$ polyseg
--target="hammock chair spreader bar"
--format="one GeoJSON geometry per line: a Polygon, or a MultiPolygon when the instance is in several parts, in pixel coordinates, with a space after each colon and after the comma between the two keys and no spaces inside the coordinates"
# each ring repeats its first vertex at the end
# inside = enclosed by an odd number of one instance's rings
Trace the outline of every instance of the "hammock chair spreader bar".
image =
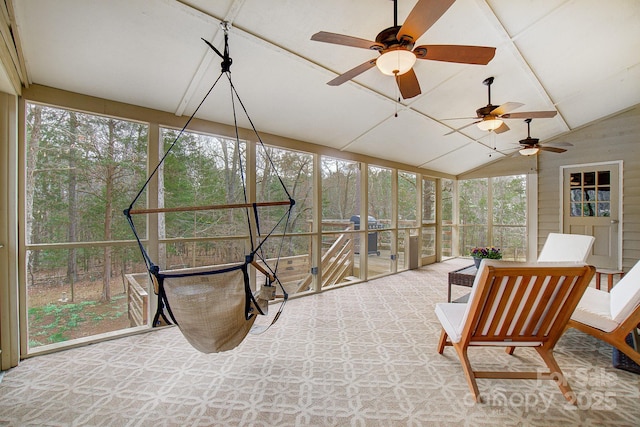
{"type": "Polygon", "coordinates": [[[271,283],[276,280],[275,276],[268,271],[264,268],[258,263],[254,260],[253,260],[249,263],[253,266],[264,275],[268,278],[269,282],[271,283]]]}
{"type": "Polygon", "coordinates": [[[153,208],[132,209],[127,212],[131,215],[139,214],[160,213],[195,211],[214,210],[231,209],[242,208],[265,207],[280,206],[289,205],[293,206],[296,202],[292,199],[286,201],[264,202],[231,204],[188,207],[153,208]]]}

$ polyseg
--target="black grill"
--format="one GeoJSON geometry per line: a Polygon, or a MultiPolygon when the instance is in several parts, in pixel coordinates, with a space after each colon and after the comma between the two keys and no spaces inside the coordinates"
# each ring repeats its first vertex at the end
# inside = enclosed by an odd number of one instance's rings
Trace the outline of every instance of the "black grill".
{"type": "MultiPolygon", "coordinates": [[[[368,233],[368,254],[370,255],[374,254],[379,256],[380,254],[378,247],[378,231],[373,231],[368,233]]],[[[377,219],[371,216],[368,216],[368,230],[374,230],[381,229],[382,225],[377,221],[377,219]]],[[[359,231],[360,227],[360,215],[353,215],[349,220],[354,223],[354,228],[359,231]]],[[[354,253],[359,253],[359,247],[358,240],[356,240],[356,252],[354,253]]]]}

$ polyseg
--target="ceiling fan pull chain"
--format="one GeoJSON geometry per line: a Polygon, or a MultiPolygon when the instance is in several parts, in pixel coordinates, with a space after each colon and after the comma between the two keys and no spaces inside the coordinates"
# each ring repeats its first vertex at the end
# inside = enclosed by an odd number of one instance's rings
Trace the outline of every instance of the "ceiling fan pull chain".
{"type": "MultiPolygon", "coordinates": [[[[400,85],[396,84],[395,93],[395,100],[396,98],[395,106],[395,113],[394,117],[398,118],[398,105],[400,102],[399,90],[399,86],[400,85]]],[[[398,76],[396,72],[395,79],[396,77],[396,81],[398,80],[398,76]]]]}

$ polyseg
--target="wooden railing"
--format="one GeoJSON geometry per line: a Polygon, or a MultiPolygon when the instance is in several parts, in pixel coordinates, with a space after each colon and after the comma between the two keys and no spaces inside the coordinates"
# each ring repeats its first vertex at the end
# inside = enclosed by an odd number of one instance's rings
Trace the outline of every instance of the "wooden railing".
{"type": "Polygon", "coordinates": [[[131,327],[146,325],[147,323],[147,317],[149,297],[147,291],[139,283],[147,283],[148,274],[144,273],[140,273],[136,274],[126,274],[127,284],[128,315],[131,327]]]}
{"type": "MultiPolygon", "coordinates": [[[[279,261],[277,273],[277,278],[283,285],[288,292],[291,292],[299,287],[298,283],[306,282],[307,280],[311,278],[310,268],[310,258],[308,254],[302,255],[287,257],[281,257],[279,261]]],[[[264,282],[264,276],[258,273],[258,283],[264,282]]],[[[273,266],[274,259],[266,260],[270,266],[273,266]]],[[[257,262],[262,265],[262,260],[257,262]]]]}
{"type": "MultiPolygon", "coordinates": [[[[353,275],[354,265],[354,237],[357,237],[352,233],[340,233],[338,237],[324,253],[321,260],[322,276],[322,288],[342,282],[348,277],[353,275]]],[[[313,279],[311,272],[311,263],[309,254],[300,255],[280,258],[277,273],[278,278],[288,292],[298,293],[309,290],[313,279]]],[[[148,279],[148,273],[126,274],[127,284],[128,314],[131,327],[146,325],[149,300],[149,295],[145,289],[148,279]]],[[[259,284],[264,283],[264,277],[259,271],[257,278],[259,284]]],[[[266,260],[272,267],[275,260],[266,260]]],[[[353,230],[352,225],[344,230],[353,230]]]]}
{"type": "MultiPolygon", "coordinates": [[[[340,234],[338,237],[327,250],[322,257],[321,261],[322,281],[322,288],[333,285],[342,281],[347,277],[353,275],[354,259],[354,234],[340,234]]],[[[312,281],[312,277],[310,274],[299,286],[296,292],[302,292],[308,290],[312,281]]],[[[353,230],[352,226],[350,226],[345,230],[353,230]]]]}

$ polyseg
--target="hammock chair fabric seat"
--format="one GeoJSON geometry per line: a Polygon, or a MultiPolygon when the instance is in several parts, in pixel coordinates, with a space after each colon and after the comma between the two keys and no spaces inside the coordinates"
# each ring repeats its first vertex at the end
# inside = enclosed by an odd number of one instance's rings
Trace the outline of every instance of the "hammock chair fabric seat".
{"type": "MultiPolygon", "coordinates": [[[[254,301],[249,300],[246,287],[247,264],[237,264],[232,266],[209,267],[168,271],[160,273],[170,310],[182,333],[192,346],[203,353],[211,353],[225,351],[235,348],[247,335],[255,322],[256,316],[247,316],[248,312],[258,314],[254,301]]],[[[258,299],[257,303],[266,310],[268,301],[258,299]]]]}

